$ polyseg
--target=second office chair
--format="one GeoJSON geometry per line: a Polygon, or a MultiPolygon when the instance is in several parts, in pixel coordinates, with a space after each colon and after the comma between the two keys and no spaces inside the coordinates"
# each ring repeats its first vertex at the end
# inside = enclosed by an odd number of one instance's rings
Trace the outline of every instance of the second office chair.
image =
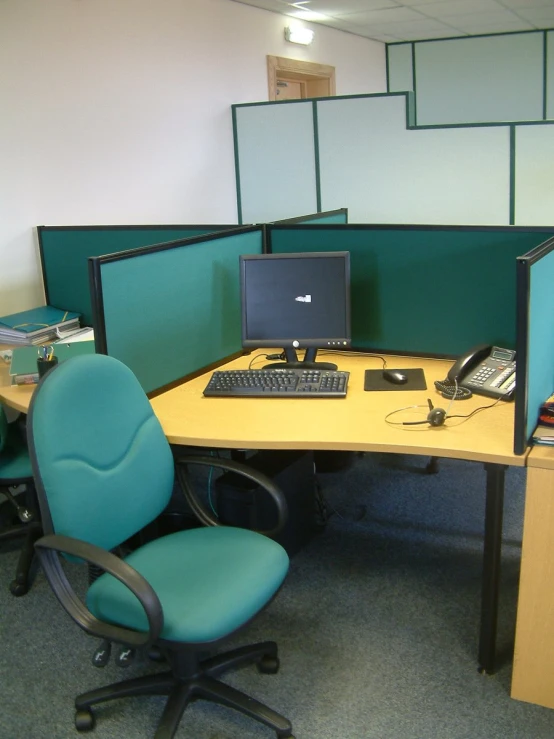
{"type": "Polygon", "coordinates": [[[9,523],[0,530],[0,542],[23,539],[14,578],[9,587],[13,595],[19,596],[27,593],[30,585],[31,569],[34,556],[34,542],[42,533],[35,508],[33,475],[27,447],[20,435],[15,423],[9,424],[3,408],[0,404],[0,494],[4,495],[8,502],[4,506],[9,523]],[[26,486],[24,493],[16,493],[14,489],[22,485],[26,486]]]}

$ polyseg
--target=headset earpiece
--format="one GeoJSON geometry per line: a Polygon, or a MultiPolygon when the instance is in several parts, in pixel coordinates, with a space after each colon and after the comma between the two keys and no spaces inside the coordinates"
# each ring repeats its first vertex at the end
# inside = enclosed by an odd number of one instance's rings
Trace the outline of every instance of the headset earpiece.
{"type": "Polygon", "coordinates": [[[446,419],[446,412],[444,409],[436,407],[438,408],[432,408],[427,417],[427,422],[432,426],[439,426],[443,425],[446,419]]]}

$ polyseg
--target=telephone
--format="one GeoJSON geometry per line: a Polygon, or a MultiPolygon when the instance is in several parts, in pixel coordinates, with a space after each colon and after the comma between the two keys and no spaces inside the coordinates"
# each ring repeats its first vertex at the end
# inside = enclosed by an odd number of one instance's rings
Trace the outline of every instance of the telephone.
{"type": "Polygon", "coordinates": [[[446,380],[447,386],[457,383],[459,387],[464,388],[480,395],[507,400],[513,397],[516,381],[516,370],[515,351],[494,346],[482,344],[474,347],[459,358],[449,370],[446,380]]]}

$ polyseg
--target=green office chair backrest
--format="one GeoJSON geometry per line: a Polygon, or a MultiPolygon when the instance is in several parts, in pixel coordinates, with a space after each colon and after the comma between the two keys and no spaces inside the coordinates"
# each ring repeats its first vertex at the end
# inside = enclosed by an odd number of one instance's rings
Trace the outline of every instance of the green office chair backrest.
{"type": "Polygon", "coordinates": [[[110,550],[127,539],[157,517],[169,502],[174,482],[174,465],[171,451],[162,429],[140,384],[129,368],[114,358],[95,354],[71,358],[52,369],[40,382],[33,396],[29,412],[27,428],[29,446],[45,534],[54,533],[76,537],[110,550]]]}

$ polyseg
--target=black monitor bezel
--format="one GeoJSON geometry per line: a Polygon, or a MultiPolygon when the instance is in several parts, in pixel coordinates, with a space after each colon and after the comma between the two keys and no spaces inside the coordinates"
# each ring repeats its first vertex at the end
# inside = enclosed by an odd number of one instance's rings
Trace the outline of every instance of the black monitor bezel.
{"type": "Polygon", "coordinates": [[[242,345],[244,349],[265,348],[301,349],[340,350],[351,348],[352,331],[351,322],[351,281],[350,251],[326,251],[324,252],[298,252],[271,254],[240,255],[240,284],[241,306],[241,331],[242,345]],[[318,259],[321,258],[340,258],[344,261],[345,297],[345,322],[347,335],[340,337],[324,337],[308,338],[304,337],[260,339],[247,337],[246,278],[246,262],[257,260],[310,259],[318,259]]]}

